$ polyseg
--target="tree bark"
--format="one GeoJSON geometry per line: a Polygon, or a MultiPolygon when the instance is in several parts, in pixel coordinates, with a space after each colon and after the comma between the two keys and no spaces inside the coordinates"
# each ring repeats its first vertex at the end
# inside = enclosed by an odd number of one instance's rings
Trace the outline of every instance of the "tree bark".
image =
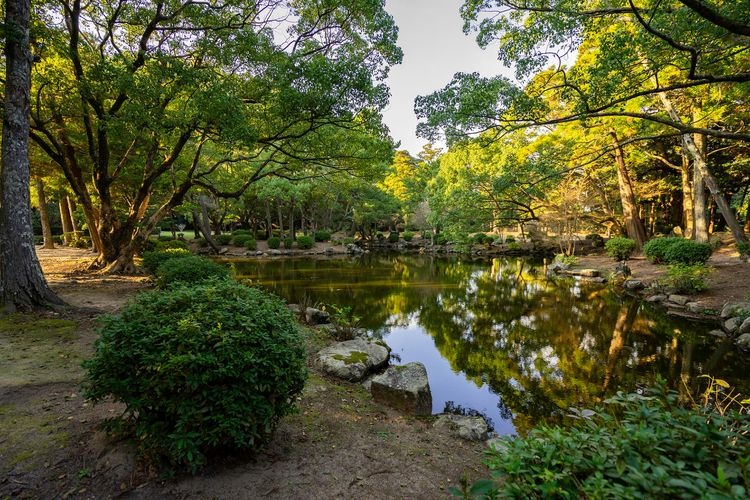
{"type": "Polygon", "coordinates": [[[614,148],[620,194],[627,235],[636,243],[638,250],[642,248],[646,240],[646,232],[642,222],[638,215],[638,209],[630,178],[625,163],[622,148],[614,130],[610,130],[609,134],[614,148]]]}
{"type": "Polygon", "coordinates": [[[5,105],[3,121],[1,154],[2,158],[2,171],[0,175],[0,302],[5,311],[28,310],[39,308],[52,308],[64,304],[48,287],[35,252],[30,201],[30,168],[28,155],[30,74],[32,58],[29,47],[30,0],[6,0],[5,51],[6,63],[5,86],[5,105]]]}
{"type": "Polygon", "coordinates": [[[59,210],[63,231],[63,240],[65,245],[70,245],[72,241],[73,232],[72,223],[70,217],[70,213],[66,196],[61,196],[58,202],[59,210]]]}
{"type": "MultiPolygon", "coordinates": [[[[708,168],[705,155],[701,153],[694,140],[693,136],[689,134],[682,134],[682,140],[683,146],[687,151],[688,156],[693,160],[694,166],[698,171],[716,204],[717,208],[726,222],[736,243],[748,241],[736,218],[732,212],[726,200],[715,179],[708,168]]],[[[671,119],[681,123],[681,118],[674,107],[672,103],[664,93],[659,93],[660,99],[671,119]]],[[[696,217],[696,228],[698,225],[698,221],[696,217]]]]}
{"type": "Polygon", "coordinates": [[[693,172],[691,168],[689,159],[684,152],[681,156],[682,161],[680,169],[683,199],[682,212],[682,221],[684,228],[683,234],[689,237],[694,237],[695,231],[694,206],[693,172]]]}
{"type": "Polygon", "coordinates": [[[36,178],[37,201],[39,208],[40,218],[43,236],[43,242],[44,240],[43,248],[48,249],[53,249],[55,248],[54,244],[46,198],[44,191],[44,185],[41,177],[36,178]]]}

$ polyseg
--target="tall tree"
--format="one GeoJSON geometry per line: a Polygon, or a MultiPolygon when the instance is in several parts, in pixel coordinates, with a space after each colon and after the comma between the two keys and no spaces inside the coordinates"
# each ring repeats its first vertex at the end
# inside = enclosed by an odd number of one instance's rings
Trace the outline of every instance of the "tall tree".
{"type": "Polygon", "coordinates": [[[32,60],[29,43],[30,0],[6,0],[5,5],[5,104],[2,135],[2,171],[0,179],[0,303],[5,311],[25,310],[62,305],[62,301],[50,290],[42,273],[35,251],[31,218],[30,191],[30,170],[28,153],[30,72],[32,60]]]}

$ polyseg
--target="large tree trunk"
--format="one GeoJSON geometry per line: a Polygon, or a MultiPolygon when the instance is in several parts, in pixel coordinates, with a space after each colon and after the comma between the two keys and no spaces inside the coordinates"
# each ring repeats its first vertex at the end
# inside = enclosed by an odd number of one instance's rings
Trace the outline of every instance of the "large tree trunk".
{"type": "Polygon", "coordinates": [[[70,245],[72,241],[73,230],[67,198],[66,196],[61,196],[58,202],[59,211],[60,215],[63,232],[63,240],[65,245],[70,245]]]}
{"type": "Polygon", "coordinates": [[[695,229],[694,208],[694,202],[693,175],[689,159],[684,152],[681,156],[682,161],[680,171],[683,197],[682,208],[682,221],[684,229],[683,234],[689,237],[693,237],[695,229]]]}
{"type": "Polygon", "coordinates": [[[610,130],[609,134],[613,145],[617,169],[618,178],[618,182],[626,229],[628,237],[634,240],[639,250],[642,248],[646,240],[646,232],[642,222],[638,214],[638,209],[629,175],[625,163],[622,148],[614,130],[610,130]]]}
{"type": "MultiPolygon", "coordinates": [[[[747,242],[745,235],[736,218],[732,212],[726,200],[715,179],[708,168],[705,155],[701,153],[694,140],[693,136],[689,134],[681,134],[683,146],[686,150],[688,155],[692,160],[714,200],[719,211],[726,222],[736,242],[747,242]]],[[[681,123],[681,118],[671,102],[664,93],[660,93],[659,96],[667,112],[672,120],[681,123]]],[[[696,228],[698,224],[698,220],[696,218],[696,228]]]]}
{"type": "Polygon", "coordinates": [[[30,72],[32,59],[29,49],[29,34],[30,0],[6,0],[5,38],[6,71],[5,80],[5,104],[2,135],[2,171],[0,175],[0,303],[5,311],[26,310],[59,306],[64,304],[48,287],[36,255],[34,246],[30,199],[30,169],[28,153],[30,72]]]}
{"type": "Polygon", "coordinates": [[[39,211],[44,243],[42,248],[49,249],[55,249],[46,198],[44,191],[44,185],[41,178],[36,177],[37,202],[39,206],[39,211]]]}

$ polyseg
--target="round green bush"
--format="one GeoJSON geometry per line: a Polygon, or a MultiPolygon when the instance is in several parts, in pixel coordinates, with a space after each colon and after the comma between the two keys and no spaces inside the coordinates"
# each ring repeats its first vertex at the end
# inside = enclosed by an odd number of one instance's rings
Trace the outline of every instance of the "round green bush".
{"type": "Polygon", "coordinates": [[[294,239],[290,237],[286,237],[283,241],[285,250],[286,249],[292,249],[294,244],[294,239]]]}
{"type": "Polygon", "coordinates": [[[516,242],[516,241],[515,237],[511,235],[507,235],[504,240],[505,244],[508,244],[516,242]]]}
{"type": "Polygon", "coordinates": [[[437,245],[443,245],[447,244],[448,241],[446,236],[442,234],[437,234],[434,239],[434,243],[437,245]]]}
{"type": "Polygon", "coordinates": [[[244,241],[244,247],[250,250],[256,250],[257,248],[257,241],[253,238],[251,237],[244,241]]]}
{"type": "Polygon", "coordinates": [[[658,264],[659,263],[663,263],[667,261],[666,254],[667,250],[674,244],[682,240],[681,238],[671,237],[662,237],[658,238],[654,238],[646,243],[643,248],[643,254],[650,262],[658,264]]]}
{"type": "Polygon", "coordinates": [[[709,243],[700,243],[690,240],[676,238],[678,240],[667,247],[664,253],[664,261],[670,264],[705,264],[711,256],[712,249],[709,243]]]}
{"type": "Polygon", "coordinates": [[[221,245],[228,245],[232,241],[233,237],[231,234],[221,233],[223,234],[216,235],[215,238],[218,244],[221,245]]]}
{"type": "Polygon", "coordinates": [[[636,244],[634,240],[623,237],[616,237],[606,241],[605,247],[607,254],[614,259],[618,261],[627,260],[632,255],[636,248],[636,244]]]}
{"type": "Polygon", "coordinates": [[[250,235],[252,236],[253,235],[253,231],[252,230],[244,229],[238,229],[231,232],[232,236],[250,235]]]}
{"type": "Polygon", "coordinates": [[[479,245],[483,244],[488,241],[492,241],[490,240],[492,239],[483,233],[477,233],[472,236],[470,240],[473,244],[477,244],[479,245]]]}
{"type": "Polygon", "coordinates": [[[144,268],[151,274],[156,274],[158,268],[162,263],[175,258],[181,258],[192,255],[189,250],[181,248],[172,248],[158,251],[145,252],[142,257],[142,263],[144,268]]]}
{"type": "Polygon", "coordinates": [[[421,232],[421,238],[424,239],[432,239],[432,231],[428,230],[425,230],[421,232]]]}
{"type": "Polygon", "coordinates": [[[413,240],[414,234],[410,231],[405,231],[402,235],[402,239],[403,237],[404,241],[409,242],[413,240]]]}
{"type": "Polygon", "coordinates": [[[322,242],[329,241],[331,238],[331,233],[328,231],[323,230],[319,230],[314,233],[314,240],[317,242],[322,242]]]}
{"type": "Polygon", "coordinates": [[[710,269],[702,264],[695,264],[691,265],[683,264],[675,264],[669,266],[666,276],[661,278],[658,283],[669,288],[678,294],[696,294],[706,290],[708,286],[706,282],[706,278],[710,273],[710,269]]]}
{"type": "Polygon", "coordinates": [[[597,248],[601,248],[604,244],[604,238],[600,235],[596,233],[590,233],[585,236],[585,240],[589,241],[592,243],[592,247],[597,248]]]}
{"type": "Polygon", "coordinates": [[[206,258],[192,255],[183,257],[169,259],[161,263],[156,270],[157,281],[157,285],[163,288],[177,284],[194,284],[212,278],[229,278],[230,274],[229,270],[225,267],[206,258]]]}
{"type": "Polygon", "coordinates": [[[240,235],[235,235],[233,238],[233,244],[237,246],[246,246],[247,242],[250,240],[256,241],[255,240],[252,235],[244,234],[238,234],[240,235]]]}
{"type": "Polygon", "coordinates": [[[268,247],[271,249],[277,249],[279,248],[281,244],[281,240],[280,238],[276,236],[271,236],[267,241],[268,247]]]}
{"type": "Polygon", "coordinates": [[[85,395],[96,402],[111,397],[125,405],[125,413],[109,421],[108,430],[135,437],[142,455],[159,464],[197,471],[216,452],[223,454],[228,450],[257,450],[267,442],[279,419],[293,411],[293,401],[302,390],[306,376],[304,347],[292,314],[277,297],[230,280],[213,280],[194,286],[183,286],[141,294],[117,316],[104,317],[94,357],[83,364],[86,371],[84,386],[85,395]]]}
{"type": "Polygon", "coordinates": [[[394,232],[396,231],[389,233],[388,240],[389,243],[396,243],[398,242],[400,238],[398,232],[394,232]]]}
{"type": "Polygon", "coordinates": [[[297,239],[297,243],[299,248],[302,249],[309,249],[313,248],[315,241],[313,237],[309,236],[299,236],[297,239]]]}

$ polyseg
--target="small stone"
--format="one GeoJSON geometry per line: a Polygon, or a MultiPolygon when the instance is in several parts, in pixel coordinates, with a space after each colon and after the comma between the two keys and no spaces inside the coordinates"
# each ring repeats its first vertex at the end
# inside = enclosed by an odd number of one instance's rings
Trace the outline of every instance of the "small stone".
{"type": "Polygon", "coordinates": [[[727,336],[727,334],[722,330],[716,329],[709,331],[709,335],[711,335],[720,338],[726,338],[727,336]]]}
{"type": "Polygon", "coordinates": [[[646,298],[645,301],[649,303],[656,303],[665,301],[668,297],[666,295],[660,294],[655,294],[657,295],[653,295],[646,298]]]}
{"type": "Polygon", "coordinates": [[[733,334],[737,332],[739,328],[743,323],[743,319],[738,317],[734,317],[729,319],[724,322],[723,326],[724,330],[730,334],[733,334]]]}
{"type": "Polygon", "coordinates": [[[277,249],[272,249],[269,251],[270,255],[278,256],[282,255],[283,252],[281,250],[277,249]]]}
{"type": "Polygon", "coordinates": [[[669,295],[668,300],[673,303],[683,306],[688,302],[689,302],[689,297],[684,296],[680,295],[669,295]]]}
{"type": "Polygon", "coordinates": [[[627,290],[636,291],[645,288],[645,286],[643,282],[639,280],[632,279],[628,279],[623,282],[623,287],[627,290]]]}
{"type": "Polygon", "coordinates": [[[301,306],[298,304],[287,304],[287,306],[286,307],[291,311],[296,314],[300,314],[301,310],[301,306]]]}
{"type": "Polygon", "coordinates": [[[432,415],[432,398],[426,369],[422,363],[413,362],[405,365],[390,367],[383,373],[372,378],[370,389],[374,400],[378,402],[414,415],[432,415]]]}
{"type": "Polygon", "coordinates": [[[735,342],[739,349],[746,352],[750,351],[750,333],[746,333],[746,334],[741,335],[737,338],[735,342]]]}
{"type": "Polygon", "coordinates": [[[703,312],[704,308],[700,303],[696,302],[687,302],[689,303],[685,304],[686,310],[692,313],[699,314],[703,312]]]}
{"type": "Polygon", "coordinates": [[[737,331],[738,334],[743,334],[750,333],[750,317],[747,317],[739,327],[737,331]]]}
{"type": "Polygon", "coordinates": [[[330,314],[325,311],[310,307],[305,310],[305,317],[308,324],[314,325],[325,324],[330,322],[330,314]]]}
{"type": "Polygon", "coordinates": [[[433,425],[437,428],[447,428],[460,438],[472,441],[482,441],[487,440],[488,434],[488,427],[484,418],[480,416],[471,416],[448,414],[440,414],[433,425]]]}
{"type": "Polygon", "coordinates": [[[740,302],[736,303],[726,303],[723,308],[721,312],[721,318],[726,319],[737,316],[745,316],[750,313],[750,302],[740,302]]]}

